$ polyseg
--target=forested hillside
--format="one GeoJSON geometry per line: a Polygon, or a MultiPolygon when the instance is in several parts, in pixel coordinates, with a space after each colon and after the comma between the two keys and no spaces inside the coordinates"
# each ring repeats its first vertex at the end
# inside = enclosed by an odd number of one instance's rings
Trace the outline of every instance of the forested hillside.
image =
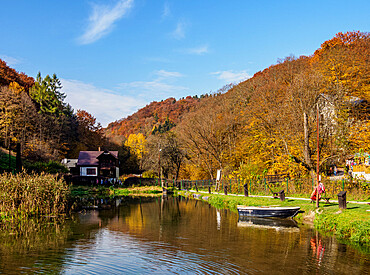
{"type": "MultiPolygon", "coordinates": [[[[316,137],[317,133],[317,112],[319,112],[320,158],[320,168],[323,172],[327,166],[335,164],[340,165],[348,155],[357,152],[370,151],[370,124],[369,120],[370,84],[370,33],[350,32],[345,34],[339,33],[333,38],[325,42],[310,56],[288,57],[262,71],[255,74],[252,78],[233,87],[225,93],[206,98],[197,103],[191,111],[179,117],[175,127],[170,131],[154,134],[151,129],[155,123],[155,108],[145,108],[130,117],[108,127],[111,134],[132,135],[126,145],[131,147],[139,159],[143,169],[158,174],[160,170],[158,160],[158,154],[161,159],[161,170],[166,177],[176,177],[198,179],[215,177],[216,169],[222,169],[225,175],[252,178],[266,173],[287,172],[292,176],[314,175],[317,159],[316,137]],[[144,134],[144,139],[137,139],[139,133],[144,134]],[[149,122],[147,128],[143,127],[146,118],[149,122]],[[119,129],[119,125],[125,126],[119,129]]],[[[161,122],[166,117],[171,118],[170,112],[161,114],[161,122]]]]}
{"type": "Polygon", "coordinates": [[[61,91],[62,86],[60,81],[54,73],[52,76],[47,75],[43,78],[40,73],[37,76],[36,80],[23,73],[18,73],[4,62],[0,59],[0,146],[14,151],[18,143],[20,145],[23,158],[32,161],[46,161],[54,160],[59,162],[64,157],[77,157],[79,150],[96,150],[99,146],[104,147],[105,141],[101,126],[92,115],[82,110],[74,111],[70,105],[64,102],[65,96],[61,91]]]}
{"type": "Polygon", "coordinates": [[[145,135],[149,135],[153,133],[161,133],[166,132],[175,126],[182,119],[183,115],[191,110],[200,100],[200,98],[187,96],[188,97],[177,100],[174,98],[169,98],[160,102],[152,102],[132,115],[118,121],[109,124],[106,129],[106,135],[114,140],[118,141],[128,137],[131,134],[141,133],[145,135]]]}
{"type": "Polygon", "coordinates": [[[267,173],[289,173],[292,177],[314,175],[317,159],[316,135],[319,117],[319,136],[320,170],[324,172],[329,165],[341,165],[347,156],[359,152],[370,152],[370,33],[356,32],[338,33],[334,38],[324,42],[311,56],[287,57],[243,82],[212,95],[188,97],[178,100],[171,98],[158,102],[153,102],[127,118],[112,123],[104,130],[92,114],[82,110],[75,111],[64,101],[65,96],[61,91],[61,83],[55,74],[43,78],[40,74],[34,79],[9,67],[0,59],[0,141],[2,147],[14,149],[16,144],[21,144],[22,156],[30,160],[59,160],[65,157],[77,157],[79,150],[96,150],[98,147],[119,150],[122,169],[125,173],[143,172],[156,177],[161,173],[168,178],[203,179],[214,178],[219,168],[225,176],[237,176],[245,179],[254,178],[267,173]]]}

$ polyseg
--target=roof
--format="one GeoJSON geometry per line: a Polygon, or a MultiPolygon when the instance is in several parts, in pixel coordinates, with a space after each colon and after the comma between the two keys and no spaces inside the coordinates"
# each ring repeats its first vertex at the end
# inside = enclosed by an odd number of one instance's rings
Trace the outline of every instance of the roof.
{"type": "Polygon", "coordinates": [[[98,166],[99,162],[98,157],[103,154],[106,153],[110,154],[116,158],[117,160],[118,156],[118,151],[80,151],[78,159],[77,165],[81,166],[85,165],[98,166]]]}
{"type": "Polygon", "coordinates": [[[68,168],[76,167],[76,165],[78,161],[78,159],[63,159],[61,162],[62,164],[68,168]]]}

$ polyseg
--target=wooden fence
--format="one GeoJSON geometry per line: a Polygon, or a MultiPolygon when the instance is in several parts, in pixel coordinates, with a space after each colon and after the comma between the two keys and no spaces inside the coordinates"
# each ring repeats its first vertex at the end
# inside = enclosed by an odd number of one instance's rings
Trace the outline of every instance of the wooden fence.
{"type": "MultiPolygon", "coordinates": [[[[250,195],[270,195],[283,189],[287,196],[302,195],[309,195],[316,186],[316,182],[309,178],[292,179],[287,177],[275,177],[272,179],[268,177],[260,177],[262,178],[248,179],[237,178],[231,179],[224,179],[218,182],[214,180],[178,180],[162,179],[163,183],[163,186],[167,188],[172,187],[182,190],[188,190],[203,191],[213,193],[215,192],[231,194],[245,194],[246,192],[250,195]]],[[[356,181],[342,179],[336,181],[325,179],[324,178],[323,183],[326,189],[326,196],[336,197],[339,192],[344,190],[364,194],[370,195],[370,183],[366,184],[356,181]]],[[[135,185],[144,186],[162,186],[160,179],[152,179],[136,178],[135,185]]]]}

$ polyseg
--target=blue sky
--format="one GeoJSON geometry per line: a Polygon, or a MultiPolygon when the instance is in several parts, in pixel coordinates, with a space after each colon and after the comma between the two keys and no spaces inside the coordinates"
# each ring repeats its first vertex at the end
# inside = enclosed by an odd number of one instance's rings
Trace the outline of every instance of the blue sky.
{"type": "Polygon", "coordinates": [[[230,83],[237,83],[250,77],[255,73],[290,55],[311,55],[324,41],[332,38],[336,33],[357,30],[368,32],[370,24],[370,0],[334,1],[317,0],[307,1],[259,1],[237,0],[233,1],[209,0],[78,0],[50,1],[42,0],[0,0],[1,5],[0,28],[0,57],[16,70],[34,77],[40,71],[43,76],[55,73],[62,81],[68,102],[76,109],[83,109],[93,114],[103,126],[133,113],[151,102],[173,97],[177,99],[191,95],[199,95],[215,91],[230,83]]]}

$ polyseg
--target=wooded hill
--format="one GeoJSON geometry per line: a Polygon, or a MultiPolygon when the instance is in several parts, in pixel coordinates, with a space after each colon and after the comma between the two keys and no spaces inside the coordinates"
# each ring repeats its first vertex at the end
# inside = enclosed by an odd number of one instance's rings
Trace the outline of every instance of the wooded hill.
{"type": "Polygon", "coordinates": [[[152,102],[128,117],[115,122],[110,123],[105,130],[106,136],[117,142],[127,139],[130,134],[136,134],[141,133],[147,136],[151,134],[167,132],[175,126],[182,119],[183,115],[191,110],[200,100],[200,98],[188,96],[188,97],[177,100],[174,98],[169,98],[160,102],[152,102]]]}
{"type": "Polygon", "coordinates": [[[20,145],[23,158],[33,161],[47,161],[54,160],[59,162],[62,158],[67,157],[71,158],[77,157],[80,150],[95,150],[106,145],[106,141],[103,135],[102,128],[92,115],[82,110],[75,112],[70,105],[64,102],[65,96],[61,91],[62,86],[60,81],[55,74],[43,78],[40,73],[37,76],[36,80],[23,73],[19,73],[8,66],[4,61],[0,60],[0,147],[6,148],[14,151],[18,143],[20,145]]]}
{"type": "Polygon", "coordinates": [[[316,137],[317,133],[317,120],[319,116],[320,154],[320,170],[325,172],[327,165],[341,165],[347,156],[359,152],[370,152],[370,34],[361,32],[338,33],[334,38],[324,42],[311,56],[287,57],[243,82],[210,96],[190,97],[178,100],[170,98],[160,102],[153,102],[127,118],[110,124],[104,130],[92,115],[82,110],[75,111],[64,101],[65,96],[61,91],[61,83],[55,74],[51,76],[31,78],[10,68],[0,59],[0,146],[6,148],[13,148],[20,143],[23,157],[32,160],[59,160],[65,157],[75,158],[80,150],[95,150],[99,147],[118,151],[123,172],[144,172],[148,175],[187,179],[209,179],[215,177],[217,169],[221,169],[226,176],[250,179],[269,173],[289,173],[292,177],[314,175],[317,159],[316,137]]]}
{"type": "Polygon", "coordinates": [[[132,136],[126,145],[132,148],[140,161],[142,169],[159,174],[158,153],[161,158],[161,171],[167,177],[176,177],[193,179],[214,178],[217,170],[222,168],[224,175],[237,176],[248,179],[267,173],[282,172],[295,176],[314,175],[316,167],[317,157],[316,139],[317,133],[317,109],[319,113],[320,157],[320,168],[323,172],[327,166],[335,164],[341,165],[346,156],[361,151],[370,151],[370,124],[369,120],[370,84],[370,42],[369,33],[357,32],[339,33],[333,38],[325,42],[310,56],[288,57],[262,71],[257,73],[252,78],[233,87],[223,94],[219,94],[194,102],[190,111],[183,113],[181,108],[177,113],[175,108],[182,106],[171,99],[158,103],[153,103],[128,118],[112,124],[107,129],[109,137],[119,134],[132,136]],[[177,125],[166,133],[153,133],[152,128],[156,123],[156,114],[162,123],[167,117],[177,125]],[[139,133],[144,135],[145,140],[134,139],[139,133]]]}

